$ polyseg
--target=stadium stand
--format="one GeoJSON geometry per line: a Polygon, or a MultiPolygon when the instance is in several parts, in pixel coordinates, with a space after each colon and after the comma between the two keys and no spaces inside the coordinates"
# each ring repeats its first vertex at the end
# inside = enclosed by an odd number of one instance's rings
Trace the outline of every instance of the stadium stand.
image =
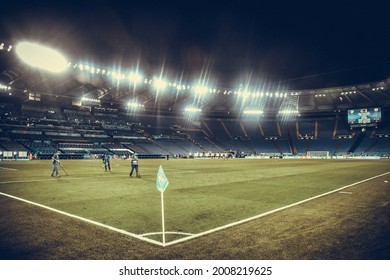
{"type": "Polygon", "coordinates": [[[146,114],[131,114],[117,111],[87,110],[74,107],[57,105],[45,106],[26,103],[0,103],[0,151],[25,151],[41,158],[50,158],[55,151],[60,150],[63,158],[87,158],[96,157],[107,152],[120,157],[126,157],[135,152],[143,156],[152,158],[169,156],[186,157],[196,154],[232,153],[237,156],[250,155],[277,157],[289,155],[305,156],[310,151],[328,151],[331,156],[352,155],[359,156],[363,155],[388,156],[390,152],[390,145],[388,139],[390,131],[387,121],[377,127],[364,130],[350,128],[346,120],[346,116],[338,112],[319,117],[315,113],[292,120],[282,120],[272,117],[253,120],[236,117],[204,117],[197,121],[189,121],[183,116],[162,116],[146,114]]]}

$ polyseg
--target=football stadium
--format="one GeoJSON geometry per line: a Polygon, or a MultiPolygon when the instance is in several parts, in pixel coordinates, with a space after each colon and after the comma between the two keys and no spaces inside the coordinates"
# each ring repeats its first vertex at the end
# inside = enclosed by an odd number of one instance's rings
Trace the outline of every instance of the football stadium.
{"type": "MultiPolygon", "coordinates": [[[[44,18],[46,31],[36,22],[29,24],[28,32],[7,28],[8,36],[0,40],[0,259],[5,260],[338,260],[388,260],[390,256],[390,74],[388,62],[379,66],[387,69],[385,74],[346,82],[310,84],[312,77],[307,74],[295,84],[286,77],[282,83],[265,76],[242,75],[238,83],[220,82],[213,74],[211,62],[201,60],[196,78],[188,71],[143,60],[141,55],[134,64],[127,54],[117,52],[112,60],[103,52],[88,53],[88,47],[98,48],[95,42],[83,47],[76,42],[64,41],[60,34],[51,30],[61,25],[61,19],[50,27],[50,20],[44,18]],[[114,59],[121,56],[121,63],[114,59]]],[[[192,64],[199,62],[194,50],[192,64]]],[[[128,45],[130,38],[120,37],[128,45]]],[[[352,70],[351,76],[357,77],[357,72],[352,70]]]]}

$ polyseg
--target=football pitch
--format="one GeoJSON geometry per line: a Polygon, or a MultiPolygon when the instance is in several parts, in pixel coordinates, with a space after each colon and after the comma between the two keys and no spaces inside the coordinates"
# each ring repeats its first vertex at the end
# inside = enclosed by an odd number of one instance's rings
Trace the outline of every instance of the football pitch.
{"type": "Polygon", "coordinates": [[[111,160],[112,172],[104,172],[101,160],[61,160],[62,166],[68,175],[59,167],[61,177],[51,177],[52,162],[46,160],[11,162],[0,162],[0,194],[40,207],[140,239],[146,242],[166,246],[178,243],[249,221],[334,192],[345,190],[350,186],[389,173],[389,161],[373,160],[304,160],[282,159],[204,159],[200,160],[184,159],[149,159],[140,161],[141,178],[129,178],[130,164],[128,160],[111,160]],[[156,188],[156,175],[161,164],[169,181],[163,197],[164,209],[165,241],[163,244],[162,217],[162,201],[161,194],[156,188]]]}

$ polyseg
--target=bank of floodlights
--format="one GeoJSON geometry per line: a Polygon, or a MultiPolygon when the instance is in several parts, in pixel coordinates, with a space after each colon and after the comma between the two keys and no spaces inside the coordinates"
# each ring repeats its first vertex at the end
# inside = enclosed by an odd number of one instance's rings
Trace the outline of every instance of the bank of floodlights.
{"type": "MultiPolygon", "coordinates": [[[[288,116],[299,115],[297,99],[298,100],[300,93],[287,91],[280,89],[262,87],[257,89],[252,88],[251,85],[240,86],[236,89],[216,88],[209,87],[209,82],[204,79],[199,80],[191,85],[175,81],[168,81],[162,77],[162,73],[157,76],[149,76],[140,74],[138,68],[126,69],[105,68],[100,66],[95,66],[91,63],[71,63],[59,52],[36,43],[28,42],[21,42],[16,45],[15,51],[19,58],[29,65],[50,71],[56,73],[66,70],[68,68],[90,75],[97,75],[111,77],[111,82],[116,83],[116,86],[124,82],[135,87],[141,84],[156,91],[156,101],[158,98],[158,93],[169,89],[181,94],[191,94],[195,95],[196,102],[193,104],[200,104],[205,102],[215,94],[233,95],[242,100],[241,109],[247,107],[242,113],[248,116],[252,115],[256,116],[260,116],[264,114],[262,106],[248,107],[257,102],[263,103],[272,98],[280,100],[281,105],[278,114],[280,116],[288,116]]],[[[198,114],[202,110],[195,107],[186,107],[183,112],[194,114],[198,114]]],[[[1,42],[0,50],[12,51],[12,46],[1,42]]],[[[97,99],[98,103],[92,100],[83,100],[84,103],[100,105],[100,100],[97,99]]],[[[126,104],[129,109],[142,108],[137,105],[133,104],[126,104]]],[[[0,87],[0,91],[5,91],[10,89],[4,87],[0,87]]],[[[383,89],[383,87],[373,88],[373,91],[383,89]]]]}
{"type": "Polygon", "coordinates": [[[0,91],[7,92],[5,91],[10,91],[11,89],[11,87],[3,84],[0,84],[0,91]]]}
{"type": "Polygon", "coordinates": [[[136,110],[144,108],[144,105],[139,103],[135,101],[131,101],[127,103],[127,108],[129,109],[136,110]]]}
{"type": "Polygon", "coordinates": [[[81,101],[82,106],[99,106],[101,105],[101,101],[98,99],[89,98],[85,97],[83,97],[82,96],[81,101]]]}
{"type": "Polygon", "coordinates": [[[259,109],[245,109],[243,112],[244,115],[251,116],[260,116],[264,114],[264,111],[259,109]]]}
{"type": "Polygon", "coordinates": [[[297,110],[289,109],[285,109],[283,110],[279,110],[278,114],[281,115],[299,115],[299,111],[297,110]]]}

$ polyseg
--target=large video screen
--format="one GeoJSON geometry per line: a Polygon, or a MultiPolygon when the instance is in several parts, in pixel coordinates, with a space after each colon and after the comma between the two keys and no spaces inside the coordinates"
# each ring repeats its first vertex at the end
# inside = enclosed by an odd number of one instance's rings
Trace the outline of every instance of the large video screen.
{"type": "Polygon", "coordinates": [[[366,108],[354,109],[348,110],[348,124],[352,127],[370,127],[378,125],[376,124],[380,122],[381,122],[382,118],[381,108],[377,107],[373,108],[366,108]]]}

